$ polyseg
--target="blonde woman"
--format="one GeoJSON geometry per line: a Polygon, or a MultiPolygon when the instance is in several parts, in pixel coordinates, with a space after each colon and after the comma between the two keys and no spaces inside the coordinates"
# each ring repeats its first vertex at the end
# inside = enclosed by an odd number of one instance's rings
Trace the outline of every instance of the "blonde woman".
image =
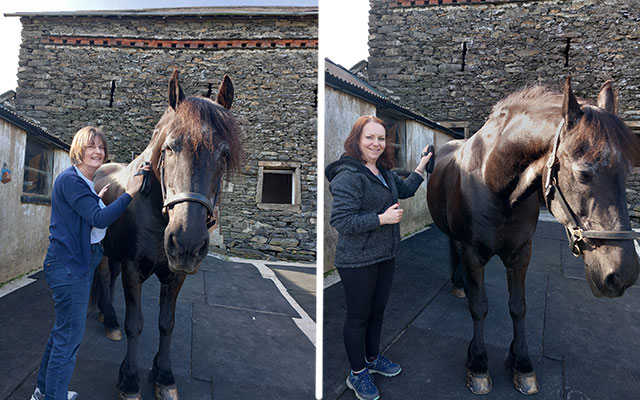
{"type": "Polygon", "coordinates": [[[36,388],[31,400],[61,400],[76,399],[77,393],[67,391],[72,376],[77,352],[84,333],[89,296],[94,271],[101,259],[103,251],[100,242],[104,236],[106,228],[122,214],[140,188],[143,176],[135,176],[130,180],[125,192],[108,207],[100,200],[107,187],[97,194],[91,181],[95,172],[106,160],[108,153],[105,136],[100,129],[89,126],[79,130],[74,136],[70,151],[70,157],[73,165],[61,173],[54,182],[51,199],[50,242],[44,262],[45,279],[52,290],[55,314],[55,321],[46,346],[38,375],[36,388]]]}

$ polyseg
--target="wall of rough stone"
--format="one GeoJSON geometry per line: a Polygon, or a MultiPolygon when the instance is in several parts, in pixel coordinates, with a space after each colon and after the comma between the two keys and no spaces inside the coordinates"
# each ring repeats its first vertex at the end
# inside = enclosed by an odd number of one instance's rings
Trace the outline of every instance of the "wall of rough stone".
{"type": "MultiPolygon", "coordinates": [[[[496,101],[525,85],[542,84],[561,91],[565,76],[571,75],[574,92],[580,97],[594,100],[602,84],[611,78],[619,95],[619,115],[632,126],[640,121],[640,41],[640,5],[637,0],[542,0],[452,4],[440,4],[436,1],[371,0],[368,77],[375,87],[385,88],[387,96],[411,107],[437,121],[469,121],[471,133],[479,130],[496,101]]],[[[640,176],[634,172],[629,184],[629,202],[636,216],[640,216],[640,176]]]]}
{"type": "Polygon", "coordinates": [[[16,108],[19,113],[37,120],[53,134],[69,142],[78,129],[89,124],[101,126],[107,135],[114,161],[130,161],[132,152],[141,152],[151,136],[154,127],[167,105],[167,84],[173,68],[180,69],[180,81],[186,95],[205,95],[210,88],[215,95],[224,74],[230,75],[236,90],[232,110],[241,124],[244,153],[243,167],[231,180],[232,191],[225,192],[220,201],[220,230],[226,250],[232,254],[262,258],[313,260],[315,256],[316,168],[317,14],[304,16],[249,17],[204,15],[200,17],[176,16],[156,17],[60,17],[30,16],[21,18],[23,26],[16,108]],[[301,163],[301,211],[261,210],[256,207],[258,161],[295,161],[301,163]],[[154,41],[197,40],[238,40],[224,48],[199,48],[194,41],[190,48],[168,47],[158,48],[154,41]],[[250,39],[265,39],[273,42],[275,46],[245,47],[239,43],[250,39]],[[292,39],[311,39],[310,45],[291,44],[292,39]],[[267,244],[249,240],[255,235],[268,237],[267,244]],[[114,39],[122,39],[121,43],[112,44],[114,39]]]}

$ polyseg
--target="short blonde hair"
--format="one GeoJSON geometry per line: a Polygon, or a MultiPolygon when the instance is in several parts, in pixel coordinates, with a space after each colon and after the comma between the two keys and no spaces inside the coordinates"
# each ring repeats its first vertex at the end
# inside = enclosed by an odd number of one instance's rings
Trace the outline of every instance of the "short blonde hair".
{"type": "Polygon", "coordinates": [[[95,137],[99,137],[102,141],[104,146],[104,161],[108,160],[108,149],[105,135],[100,129],[92,126],[86,126],[75,133],[71,146],[69,154],[72,162],[75,165],[80,165],[85,151],[88,145],[93,141],[95,137]]]}

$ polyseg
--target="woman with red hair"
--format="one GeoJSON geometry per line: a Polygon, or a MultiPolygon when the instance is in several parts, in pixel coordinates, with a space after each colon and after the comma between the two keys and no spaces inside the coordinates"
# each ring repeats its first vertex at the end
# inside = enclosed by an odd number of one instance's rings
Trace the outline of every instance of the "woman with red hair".
{"type": "Polygon", "coordinates": [[[398,200],[413,196],[422,182],[426,166],[431,156],[425,147],[419,164],[407,179],[403,180],[393,170],[391,153],[386,144],[386,126],[382,120],[374,116],[362,116],[357,120],[344,144],[345,152],[338,161],[333,162],[326,167],[325,174],[330,182],[330,190],[333,196],[333,203],[330,223],[339,233],[334,262],[344,286],[347,314],[343,332],[345,346],[352,370],[347,378],[347,386],[355,392],[357,398],[363,400],[374,400],[380,397],[370,373],[377,373],[387,376],[394,376],[400,373],[401,367],[380,354],[380,338],[384,313],[392,283],[395,267],[395,257],[399,249],[400,239],[399,223],[403,215],[398,200]]]}

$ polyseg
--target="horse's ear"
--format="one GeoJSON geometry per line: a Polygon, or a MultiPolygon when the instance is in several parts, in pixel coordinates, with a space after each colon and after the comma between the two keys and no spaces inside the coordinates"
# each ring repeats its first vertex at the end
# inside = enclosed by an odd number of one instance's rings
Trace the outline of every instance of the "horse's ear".
{"type": "Polygon", "coordinates": [[[218,93],[216,98],[216,102],[225,108],[230,110],[234,97],[234,90],[233,85],[229,76],[225,75],[222,82],[218,93]]]}
{"type": "Polygon", "coordinates": [[[597,100],[597,106],[610,113],[615,114],[617,113],[617,99],[615,93],[613,89],[613,84],[611,80],[608,80],[602,87],[598,95],[597,100]]]}
{"type": "Polygon", "coordinates": [[[178,76],[179,74],[177,68],[173,73],[169,82],[169,103],[171,107],[176,111],[178,106],[185,98],[184,94],[180,86],[178,76]]]}
{"type": "Polygon", "coordinates": [[[564,88],[564,94],[563,103],[562,114],[569,128],[573,126],[579,120],[583,113],[577,100],[571,88],[570,76],[567,76],[564,88]]]}

